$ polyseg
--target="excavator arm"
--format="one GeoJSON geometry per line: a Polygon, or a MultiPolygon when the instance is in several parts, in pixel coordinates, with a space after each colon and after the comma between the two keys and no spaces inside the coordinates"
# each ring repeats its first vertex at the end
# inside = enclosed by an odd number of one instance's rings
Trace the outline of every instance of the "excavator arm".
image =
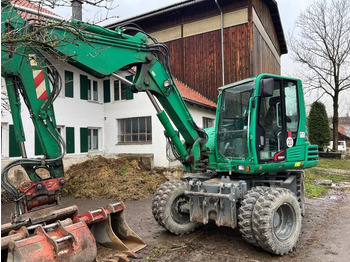
{"type": "MultiPolygon", "coordinates": [[[[38,19],[24,20],[8,1],[2,1],[2,75],[5,79],[7,88],[16,136],[21,149],[22,159],[12,163],[2,170],[2,187],[14,195],[15,199],[21,199],[21,195],[8,179],[8,170],[15,165],[20,165],[25,169],[33,183],[37,183],[43,179],[37,174],[37,169],[46,169],[56,186],[31,203],[30,207],[53,203],[58,201],[57,195],[65,182],[62,159],[65,149],[64,142],[57,131],[53,103],[61,89],[61,79],[55,67],[51,64],[50,60],[55,59],[66,62],[98,78],[114,77],[131,86],[132,92],[146,92],[157,111],[157,116],[165,129],[164,133],[175,151],[175,155],[183,164],[186,171],[203,171],[203,163],[205,156],[206,133],[196,125],[183,99],[176,86],[170,71],[168,50],[166,46],[156,41],[140,30],[133,28],[135,35],[124,34],[124,29],[118,28],[114,31],[75,20],[70,22],[47,19],[38,19]],[[21,103],[20,94],[28,109],[45,156],[39,159],[28,159],[24,144],[25,138],[21,116],[21,103]],[[136,72],[133,82],[121,77],[116,74],[117,70],[136,68],[136,72]],[[180,135],[185,140],[184,144],[180,139],[180,135]],[[148,43],[149,39],[153,40],[152,44],[148,43]]],[[[16,213],[21,214],[21,207],[17,206],[16,213]]],[[[28,208],[28,200],[24,205],[25,213],[28,208]]]]}

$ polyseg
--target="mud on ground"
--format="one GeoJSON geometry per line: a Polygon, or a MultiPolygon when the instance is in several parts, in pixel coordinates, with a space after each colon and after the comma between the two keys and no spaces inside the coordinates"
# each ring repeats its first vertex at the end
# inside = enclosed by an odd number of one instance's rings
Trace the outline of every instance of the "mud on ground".
{"type": "MultiPolygon", "coordinates": [[[[344,261],[350,261],[350,191],[333,190],[324,198],[312,198],[306,200],[306,214],[303,220],[302,232],[296,250],[284,256],[275,256],[245,242],[241,236],[237,228],[218,227],[212,224],[199,227],[196,231],[179,237],[169,233],[154,220],[151,210],[151,195],[159,185],[165,181],[164,177],[152,171],[148,171],[141,165],[135,161],[131,160],[97,158],[73,167],[67,174],[68,180],[67,186],[70,193],[74,190],[74,196],[84,199],[77,199],[68,194],[62,200],[62,207],[76,204],[81,214],[120,200],[124,200],[126,207],[125,213],[127,224],[148,244],[146,248],[137,253],[139,258],[131,258],[131,261],[140,262],[158,261],[163,262],[218,262],[245,261],[249,262],[264,261],[309,261],[313,262],[344,261]],[[134,199],[141,199],[136,201],[129,201],[134,199]]],[[[96,262],[115,262],[119,260],[114,251],[100,248],[96,262]]],[[[12,211],[12,204],[1,204],[1,217],[2,223],[9,222],[9,218],[12,211]]]]}
{"type": "MultiPolygon", "coordinates": [[[[135,262],[229,262],[237,261],[252,262],[267,262],[271,261],[288,262],[330,262],[337,262],[350,261],[350,191],[337,191],[332,192],[325,198],[314,198],[306,200],[306,214],[303,220],[302,232],[296,250],[284,256],[278,256],[270,254],[245,242],[242,238],[238,229],[208,225],[202,226],[192,233],[181,236],[176,236],[167,232],[154,220],[151,210],[151,196],[140,200],[125,202],[126,208],[125,213],[127,224],[149,245],[144,249],[138,252],[138,258],[129,258],[135,262]]],[[[69,197],[63,197],[61,206],[69,206],[75,203],[79,208],[79,213],[105,206],[114,201],[108,200],[98,200],[76,199],[69,197]]],[[[100,248],[96,262],[117,262],[118,258],[113,250],[104,250],[100,248]]],[[[9,215],[12,210],[12,204],[6,204],[1,207],[2,213],[1,217],[2,223],[9,222],[9,215]]]]}

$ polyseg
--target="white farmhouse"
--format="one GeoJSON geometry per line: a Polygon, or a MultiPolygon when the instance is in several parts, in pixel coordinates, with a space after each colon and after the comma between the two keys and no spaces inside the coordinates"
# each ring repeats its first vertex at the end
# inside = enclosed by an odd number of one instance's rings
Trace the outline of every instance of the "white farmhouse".
{"type": "MultiPolygon", "coordinates": [[[[61,134],[65,138],[67,154],[65,158],[69,163],[84,160],[90,155],[130,154],[139,156],[143,155],[152,159],[155,166],[172,167],[166,156],[166,139],[163,133],[164,129],[157,118],[155,109],[145,93],[133,94],[128,86],[115,79],[97,79],[74,67],[66,64],[55,64],[62,77],[63,86],[62,91],[54,104],[57,125],[61,134]]],[[[216,105],[195,91],[180,82],[175,81],[197,125],[204,128],[214,125],[216,105]]],[[[3,160],[19,157],[20,153],[15,139],[11,116],[9,112],[3,110],[1,121],[1,156],[3,160]]],[[[42,153],[41,147],[36,136],[29,114],[23,103],[22,112],[23,123],[26,134],[26,146],[28,157],[40,157],[42,153]]],[[[134,76],[131,72],[118,72],[118,74],[130,79],[134,76]]],[[[6,90],[3,80],[2,92],[6,90]]]]}

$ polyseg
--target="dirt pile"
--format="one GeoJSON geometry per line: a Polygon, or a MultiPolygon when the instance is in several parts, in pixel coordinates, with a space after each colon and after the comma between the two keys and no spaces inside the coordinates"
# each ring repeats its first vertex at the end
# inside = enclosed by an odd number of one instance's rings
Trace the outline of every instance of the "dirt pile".
{"type": "Polygon", "coordinates": [[[135,160],[125,159],[127,158],[109,159],[99,156],[99,157],[86,161],[82,163],[73,165],[66,173],[67,183],[65,187],[66,192],[77,198],[100,199],[111,199],[119,201],[136,200],[146,197],[154,193],[159,186],[166,181],[163,175],[158,174],[154,171],[149,171],[140,163],[135,160]]]}

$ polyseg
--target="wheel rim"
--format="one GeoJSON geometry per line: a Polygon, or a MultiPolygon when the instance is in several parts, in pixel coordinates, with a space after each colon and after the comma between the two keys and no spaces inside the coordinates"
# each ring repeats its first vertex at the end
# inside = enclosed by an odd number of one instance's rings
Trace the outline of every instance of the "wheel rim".
{"type": "Polygon", "coordinates": [[[284,241],[288,239],[291,236],[295,229],[295,221],[296,219],[295,212],[292,206],[286,203],[283,203],[275,212],[273,218],[273,230],[275,235],[279,240],[284,241]]]}
{"type": "Polygon", "coordinates": [[[178,196],[173,202],[171,207],[171,211],[172,217],[174,221],[180,224],[184,224],[189,222],[190,221],[189,212],[187,212],[185,211],[189,209],[189,200],[186,196],[182,195],[180,196],[178,196]]]}

